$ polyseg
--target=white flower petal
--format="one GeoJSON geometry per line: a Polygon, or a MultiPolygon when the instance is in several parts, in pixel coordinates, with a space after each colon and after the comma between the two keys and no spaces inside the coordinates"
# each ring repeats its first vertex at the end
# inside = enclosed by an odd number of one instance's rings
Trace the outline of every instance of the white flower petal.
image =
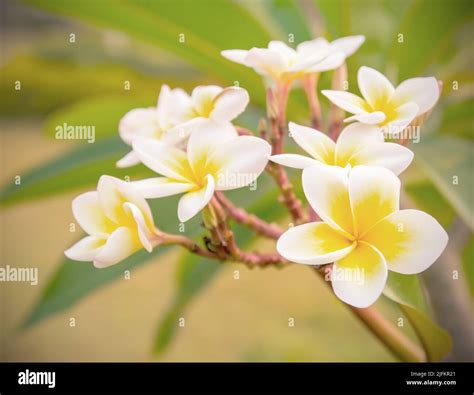
{"type": "Polygon", "coordinates": [[[336,146],[336,164],[344,167],[355,152],[371,144],[383,142],[384,138],[381,128],[374,125],[369,125],[362,123],[352,123],[344,128],[338,138],[336,146]]]}
{"type": "Polygon", "coordinates": [[[417,104],[419,108],[419,112],[418,115],[422,114],[430,110],[436,103],[440,95],[437,79],[433,77],[429,77],[425,78],[414,78],[403,81],[396,89],[392,97],[392,101],[397,107],[408,102],[413,102],[417,104]]]}
{"type": "Polygon", "coordinates": [[[414,155],[411,150],[397,143],[374,143],[358,151],[349,159],[352,166],[364,165],[375,166],[380,166],[392,171],[395,175],[399,175],[401,173],[409,166],[413,159],[414,155]]]}
{"type": "Polygon", "coordinates": [[[230,190],[246,186],[253,182],[264,170],[271,154],[271,146],[264,140],[260,138],[252,136],[239,136],[239,137],[228,141],[223,144],[221,148],[215,151],[209,161],[211,168],[217,169],[215,174],[216,180],[216,190],[230,190]]]}
{"type": "Polygon", "coordinates": [[[200,169],[205,170],[210,157],[216,150],[220,150],[225,143],[238,137],[238,133],[230,122],[222,123],[218,123],[210,119],[204,119],[202,118],[195,121],[193,125],[194,130],[191,133],[187,147],[187,156],[191,167],[195,173],[204,176],[207,174],[200,174],[200,169]]]}
{"type": "Polygon", "coordinates": [[[269,49],[263,48],[252,48],[248,53],[245,60],[247,64],[252,67],[260,74],[266,74],[277,78],[282,72],[286,71],[287,65],[288,67],[287,59],[278,52],[269,49]]]}
{"type": "Polygon", "coordinates": [[[124,168],[133,166],[138,164],[141,163],[139,158],[134,151],[130,151],[130,152],[126,154],[123,158],[116,162],[116,166],[119,168],[124,168]]]}
{"type": "Polygon", "coordinates": [[[221,51],[221,55],[227,59],[237,63],[247,65],[245,60],[248,53],[248,51],[246,50],[235,49],[233,50],[227,50],[221,51]]]}
{"type": "Polygon", "coordinates": [[[354,223],[354,230],[358,236],[361,236],[382,219],[399,209],[400,187],[400,181],[392,172],[384,168],[375,166],[356,166],[351,171],[349,175],[349,193],[354,223]]]}
{"type": "Polygon", "coordinates": [[[333,70],[339,67],[344,63],[346,56],[342,51],[332,53],[326,57],[315,64],[307,68],[307,72],[322,72],[326,71],[333,70]]]}
{"type": "Polygon", "coordinates": [[[289,124],[289,129],[291,136],[299,146],[315,159],[322,162],[331,164],[334,160],[335,142],[323,133],[315,129],[314,129],[291,122],[289,124]]]}
{"type": "Polygon", "coordinates": [[[157,112],[160,124],[165,126],[167,128],[178,122],[183,122],[185,114],[189,112],[191,105],[191,99],[185,91],[179,88],[171,89],[166,85],[163,85],[159,95],[157,107],[157,112]]]}
{"type": "Polygon", "coordinates": [[[107,218],[101,207],[98,193],[95,191],[91,192],[87,192],[80,195],[75,198],[72,203],[72,209],[74,217],[84,231],[91,235],[102,236],[107,236],[114,227],[113,223],[107,218]]]}
{"type": "Polygon", "coordinates": [[[326,96],[330,101],[345,111],[354,114],[361,114],[366,112],[365,110],[366,104],[364,100],[357,96],[349,92],[333,90],[321,90],[322,94],[326,96]]]}
{"type": "Polygon", "coordinates": [[[413,102],[409,102],[402,105],[396,109],[397,115],[396,119],[387,123],[384,127],[384,133],[389,136],[393,138],[400,138],[399,134],[412,122],[418,113],[419,109],[417,104],[413,102]]]}
{"type": "Polygon", "coordinates": [[[101,208],[108,218],[115,222],[115,224],[122,225],[129,222],[128,220],[128,216],[124,210],[123,203],[128,202],[135,204],[141,210],[151,227],[153,227],[153,219],[149,205],[143,197],[136,190],[131,184],[122,180],[109,176],[104,175],[100,177],[97,188],[98,196],[101,208]]]}
{"type": "Polygon", "coordinates": [[[158,117],[156,109],[152,107],[148,108],[140,108],[134,109],[126,113],[121,119],[119,123],[119,135],[126,144],[131,145],[135,138],[141,136],[153,137],[160,129],[158,117]]]}
{"type": "Polygon", "coordinates": [[[141,244],[139,241],[137,233],[126,227],[120,227],[112,233],[97,255],[93,259],[94,266],[98,268],[105,268],[120,262],[130,256],[141,248],[141,244]]]}
{"type": "Polygon", "coordinates": [[[208,108],[212,103],[215,97],[223,91],[223,88],[215,85],[208,85],[206,86],[198,86],[193,89],[191,96],[192,103],[197,112],[201,115],[208,112],[209,108],[208,108]]]}
{"type": "Polygon", "coordinates": [[[282,234],[278,240],[276,248],[279,254],[291,261],[302,264],[315,265],[326,264],[342,258],[348,254],[354,248],[355,244],[347,239],[328,225],[322,222],[315,222],[296,226],[291,228],[282,234]]]}
{"type": "Polygon", "coordinates": [[[446,246],[448,241],[448,236],[446,232],[438,222],[431,216],[421,211],[409,209],[410,210],[401,210],[390,215],[376,225],[363,237],[365,241],[371,244],[379,250],[385,256],[389,270],[404,274],[414,274],[422,272],[432,265],[441,254],[446,246]]]}
{"type": "Polygon", "coordinates": [[[331,278],[333,289],[337,297],[346,303],[359,308],[364,308],[370,306],[378,299],[382,292],[388,276],[387,266],[383,256],[371,246],[363,242],[359,242],[354,250],[345,257],[337,261],[333,266],[331,273],[331,278]]]}
{"type": "Polygon", "coordinates": [[[279,164],[285,166],[299,169],[303,169],[310,166],[314,165],[318,163],[315,159],[301,155],[295,154],[281,154],[277,155],[274,155],[269,158],[271,161],[279,164]]]}
{"type": "Polygon", "coordinates": [[[296,55],[296,51],[285,43],[281,41],[273,40],[268,45],[268,49],[269,49],[278,53],[283,57],[287,59],[291,59],[295,57],[296,55]]]}
{"type": "Polygon", "coordinates": [[[381,73],[375,69],[364,66],[359,68],[358,75],[358,83],[360,91],[367,102],[375,109],[377,108],[378,104],[389,102],[394,92],[394,88],[390,81],[381,73]]]}
{"type": "Polygon", "coordinates": [[[374,111],[376,112],[364,113],[360,114],[349,117],[343,120],[346,122],[358,121],[359,122],[371,125],[376,125],[381,123],[385,121],[386,117],[384,113],[380,111],[374,111]]]}
{"type": "Polygon", "coordinates": [[[330,46],[327,40],[323,38],[317,38],[312,40],[303,42],[297,45],[297,49],[296,50],[299,58],[302,60],[309,57],[313,57],[317,56],[320,60],[321,59],[328,55],[330,50],[330,46]]]}
{"type": "Polygon", "coordinates": [[[191,190],[194,186],[193,184],[189,183],[178,182],[172,179],[165,177],[158,177],[132,182],[131,181],[131,185],[145,198],[158,198],[170,196],[183,193],[191,190]]]}
{"type": "Polygon", "coordinates": [[[244,89],[235,87],[230,87],[224,89],[220,94],[215,97],[214,102],[214,108],[209,117],[218,122],[229,122],[235,118],[243,112],[248,104],[249,100],[248,92],[244,89]]]}
{"type": "Polygon", "coordinates": [[[144,248],[149,252],[151,252],[153,248],[152,242],[155,236],[155,228],[150,228],[145,217],[138,207],[132,203],[127,202],[123,205],[125,210],[129,210],[135,221],[137,225],[137,229],[140,241],[144,248]]]}
{"type": "Polygon", "coordinates": [[[93,261],[94,258],[99,252],[105,243],[107,239],[94,236],[87,236],[79,241],[70,248],[63,253],[70,259],[77,261],[83,261],[88,262],[93,261]]]}
{"type": "Polygon", "coordinates": [[[303,169],[302,184],[305,195],[309,203],[322,220],[332,227],[343,232],[350,238],[353,233],[352,213],[349,199],[348,184],[348,178],[345,169],[337,166],[317,165],[303,169]]]}
{"type": "Polygon", "coordinates": [[[184,182],[188,182],[190,175],[190,169],[186,154],[183,151],[160,142],[149,139],[136,139],[133,144],[133,148],[143,164],[159,174],[171,178],[184,182]]]}
{"type": "Polygon", "coordinates": [[[215,183],[214,179],[210,174],[206,178],[206,185],[197,191],[189,192],[182,196],[179,201],[178,206],[178,217],[181,222],[185,222],[193,217],[207,205],[213,196],[215,188],[215,183]]]}
{"type": "Polygon", "coordinates": [[[365,40],[365,36],[361,35],[356,35],[354,36],[349,36],[340,38],[335,40],[330,43],[331,48],[340,51],[344,52],[345,56],[347,57],[351,55],[363,44],[365,40]]]}

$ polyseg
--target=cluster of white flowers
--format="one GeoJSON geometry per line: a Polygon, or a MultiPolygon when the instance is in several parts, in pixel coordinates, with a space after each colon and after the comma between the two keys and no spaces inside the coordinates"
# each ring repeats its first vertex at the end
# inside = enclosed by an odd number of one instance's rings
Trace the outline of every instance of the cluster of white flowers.
{"type": "MultiPolygon", "coordinates": [[[[141,248],[149,250],[160,243],[160,233],[154,226],[152,214],[146,200],[181,194],[176,214],[181,222],[189,220],[208,205],[216,192],[249,186],[262,173],[270,160],[281,165],[302,169],[302,185],[307,200],[321,221],[306,223],[289,228],[277,241],[277,252],[291,262],[312,265],[333,264],[331,280],[335,294],[345,302],[358,307],[365,307],[375,302],[384,288],[388,270],[406,274],[419,273],[431,265],[447,245],[448,235],[434,218],[419,210],[399,210],[400,181],[397,176],[409,166],[413,158],[411,150],[397,143],[384,141],[384,128],[404,129],[418,117],[429,112],[439,98],[438,82],[433,77],[408,79],[395,88],[385,76],[370,67],[360,67],[358,74],[358,83],[363,99],[346,91],[321,91],[333,104],[352,114],[345,122],[357,121],[345,127],[336,142],[323,132],[290,122],[289,129],[291,137],[309,156],[291,153],[272,152],[272,146],[262,138],[238,134],[231,122],[244,111],[249,101],[247,90],[238,87],[199,86],[189,95],[181,89],[162,87],[156,108],[141,108],[132,110],[123,117],[119,126],[120,136],[133,150],[116,164],[125,167],[142,163],[161,176],[129,183],[104,175],[99,181],[97,192],[88,192],[74,199],[73,212],[76,220],[89,235],[65,252],[73,260],[92,261],[96,267],[105,267],[115,264],[141,248]],[[364,281],[347,280],[358,276],[341,277],[336,275],[338,269],[362,272],[364,281]]],[[[321,38],[299,44],[296,50],[279,41],[271,41],[267,48],[222,51],[222,55],[228,59],[245,65],[268,78],[273,87],[290,86],[296,80],[340,67],[364,42],[364,36],[352,36],[329,42],[321,38]]]]}

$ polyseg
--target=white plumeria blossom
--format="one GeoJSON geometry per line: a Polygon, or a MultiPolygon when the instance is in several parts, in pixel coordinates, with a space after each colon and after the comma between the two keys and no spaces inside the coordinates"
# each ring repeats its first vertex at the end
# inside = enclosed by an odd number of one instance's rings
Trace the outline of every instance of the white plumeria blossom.
{"type": "MultiPolygon", "coordinates": [[[[119,126],[119,134],[125,143],[132,147],[134,139],[146,137],[174,146],[182,146],[189,136],[193,121],[207,118],[209,122],[226,123],[231,121],[244,111],[249,101],[249,95],[245,89],[234,87],[223,88],[213,85],[196,87],[190,96],[180,88],[170,89],[167,85],[163,85],[159,97],[157,107],[139,108],[129,111],[121,120],[119,126]]],[[[140,163],[139,157],[132,151],[116,163],[118,167],[128,167],[140,163]]]]}
{"type": "Polygon", "coordinates": [[[240,188],[251,184],[261,173],[264,169],[271,153],[271,146],[263,139],[251,136],[239,136],[234,128],[229,124],[219,125],[215,123],[210,124],[204,120],[194,122],[194,128],[189,139],[186,152],[154,140],[146,139],[134,140],[133,147],[142,162],[148,167],[163,176],[139,181],[132,183],[138,192],[146,198],[156,198],[184,193],[178,204],[178,217],[181,222],[185,222],[193,217],[207,205],[213,196],[215,190],[222,191],[240,188]]]}
{"type": "MultiPolygon", "coordinates": [[[[119,123],[119,134],[121,138],[127,145],[132,146],[133,140],[140,137],[146,137],[166,141],[169,137],[168,130],[172,127],[186,120],[185,116],[189,107],[189,98],[185,91],[179,88],[171,89],[166,85],[163,85],[160,91],[158,102],[156,107],[142,108],[136,108],[126,113],[119,123]]],[[[131,166],[141,163],[133,150],[117,162],[117,166],[122,168],[131,166]]],[[[174,138],[174,142],[179,140],[174,138]]]]}
{"type": "Polygon", "coordinates": [[[310,155],[310,157],[296,154],[281,154],[271,156],[270,160],[279,164],[295,168],[302,169],[317,164],[322,164],[347,168],[349,164],[351,168],[358,165],[380,166],[389,169],[397,175],[404,171],[410,164],[414,155],[411,150],[397,143],[384,142],[382,130],[379,126],[360,123],[353,123],[344,128],[336,143],[325,134],[315,129],[290,122],[289,129],[292,137],[299,146],[310,155]]]}
{"type": "MultiPolygon", "coordinates": [[[[249,97],[248,93],[245,89],[238,87],[230,87],[224,88],[213,85],[195,87],[189,97],[188,95],[184,116],[184,122],[174,126],[169,131],[166,142],[171,143],[182,141],[188,138],[193,130],[196,129],[195,123],[202,125],[203,120],[207,120],[208,123],[222,124],[229,128],[231,122],[244,111],[249,102],[249,97]]],[[[210,125],[211,129],[216,126],[210,125]]]]}
{"type": "Polygon", "coordinates": [[[433,107],[439,98],[440,93],[438,83],[435,77],[414,78],[403,81],[395,88],[387,78],[375,69],[363,66],[358,70],[358,85],[363,98],[346,91],[323,90],[322,92],[329,100],[342,109],[354,115],[345,119],[346,122],[357,121],[368,124],[376,124],[383,127],[392,134],[400,133],[418,116],[427,112],[433,107]]]}
{"type": "Polygon", "coordinates": [[[73,216],[85,232],[90,234],[65,251],[65,255],[72,260],[83,261],[92,261],[95,267],[103,268],[116,264],[142,248],[151,252],[153,243],[158,240],[151,211],[147,202],[141,195],[137,193],[131,184],[111,176],[102,176],[98,182],[97,191],[87,192],[76,197],[72,203],[73,216]]]}
{"type": "Polygon", "coordinates": [[[298,78],[305,74],[322,72],[335,69],[341,66],[347,57],[353,54],[366,39],[363,35],[345,37],[329,42],[323,38],[319,38],[301,43],[294,49],[290,47],[282,41],[271,41],[266,48],[253,48],[249,50],[234,49],[221,51],[222,56],[230,60],[252,68],[258,73],[262,75],[271,77],[275,81],[298,78]]]}
{"type": "Polygon", "coordinates": [[[310,205],[324,222],[313,222],[291,228],[280,237],[277,243],[277,250],[284,257],[293,262],[310,265],[320,265],[334,262],[331,274],[332,285],[336,295],[346,303],[361,308],[369,306],[377,300],[384,288],[389,270],[404,274],[415,274],[426,270],[441,254],[448,242],[448,235],[438,222],[431,216],[419,210],[399,210],[400,180],[390,171],[381,167],[357,166],[348,175],[340,166],[311,166],[303,170],[303,189],[310,205]],[[341,271],[346,274],[341,276],[341,271]]]}

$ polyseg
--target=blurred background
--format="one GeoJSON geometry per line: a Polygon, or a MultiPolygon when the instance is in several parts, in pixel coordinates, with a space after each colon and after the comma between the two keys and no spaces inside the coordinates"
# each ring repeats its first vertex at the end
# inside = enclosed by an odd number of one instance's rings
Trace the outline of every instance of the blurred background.
{"type": "MultiPolygon", "coordinates": [[[[435,216],[450,233],[450,244],[437,263],[420,277],[406,276],[391,278],[389,292],[375,306],[411,338],[424,344],[434,359],[463,360],[473,359],[474,319],[472,305],[474,269],[473,214],[473,49],[472,45],[474,4],[471,0],[293,0],[198,0],[115,1],[1,0],[0,171],[0,249],[1,266],[38,267],[39,285],[9,282],[0,285],[0,361],[396,361],[380,342],[326,289],[326,285],[306,267],[296,265],[283,269],[250,269],[238,264],[221,264],[191,257],[178,249],[157,249],[151,254],[141,252],[111,268],[99,270],[86,263],[67,261],[62,252],[83,235],[71,215],[71,200],[80,193],[94,188],[101,174],[138,179],[151,174],[143,165],[119,171],[113,164],[129,150],[116,134],[119,120],[131,108],[155,105],[162,83],[188,90],[209,83],[227,86],[237,82],[251,93],[251,106],[235,123],[254,129],[264,112],[265,89],[259,76],[251,70],[223,59],[219,53],[225,49],[262,47],[275,38],[293,45],[319,35],[331,39],[353,34],[365,34],[366,42],[348,61],[351,92],[356,92],[356,72],[362,64],[381,70],[395,83],[411,77],[433,75],[444,82],[442,98],[422,130],[421,142],[411,145],[417,159],[403,177],[405,206],[421,208],[435,216]],[[56,125],[95,125],[96,142],[55,140],[56,125]]],[[[238,204],[286,227],[288,222],[270,180],[263,176],[255,193],[245,190],[229,194],[238,204]]],[[[151,202],[158,227],[177,233],[176,198],[151,202]]],[[[308,124],[308,109],[301,89],[292,91],[288,119],[308,124]]],[[[273,249],[273,245],[238,228],[239,242],[247,248],[273,249]]],[[[185,226],[187,235],[199,238],[202,230],[198,218],[185,226]]],[[[329,88],[331,73],[324,73],[319,88],[329,88]]],[[[327,100],[321,98],[323,114],[327,114],[327,100]]],[[[298,187],[298,172],[290,173],[298,187]]]]}

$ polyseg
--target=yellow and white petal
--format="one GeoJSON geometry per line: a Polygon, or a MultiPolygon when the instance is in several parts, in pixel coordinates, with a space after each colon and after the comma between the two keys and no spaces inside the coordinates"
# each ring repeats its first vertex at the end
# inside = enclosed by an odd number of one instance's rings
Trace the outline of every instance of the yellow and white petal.
{"type": "Polygon", "coordinates": [[[319,216],[319,217],[334,228],[339,230],[345,233],[347,237],[351,238],[353,233],[353,223],[349,197],[348,184],[348,177],[345,169],[337,166],[316,165],[303,169],[302,181],[303,189],[308,202],[319,216]]]}
{"type": "Polygon", "coordinates": [[[186,153],[179,149],[160,142],[149,139],[137,139],[133,144],[133,148],[143,164],[159,174],[171,178],[184,182],[188,182],[191,177],[191,170],[187,158],[186,153]]]}
{"type": "Polygon", "coordinates": [[[192,132],[187,145],[187,155],[189,163],[197,178],[204,177],[209,173],[207,166],[211,156],[216,150],[220,150],[226,142],[238,138],[238,133],[230,122],[222,123],[218,123],[210,119],[200,119],[195,121],[192,132]]]}
{"type": "Polygon", "coordinates": [[[410,210],[401,210],[390,215],[376,225],[364,236],[364,240],[378,249],[385,256],[389,270],[404,274],[414,274],[422,272],[432,265],[441,254],[446,246],[448,241],[448,236],[446,232],[438,222],[431,216],[421,211],[409,209],[410,210]]]}
{"type": "Polygon", "coordinates": [[[400,138],[399,134],[414,120],[419,111],[418,105],[413,102],[408,102],[395,109],[396,115],[397,113],[397,118],[389,122],[384,125],[384,133],[393,138],[400,138]]]}
{"type": "Polygon", "coordinates": [[[288,67],[287,59],[278,52],[269,49],[263,48],[252,48],[248,53],[246,57],[246,64],[254,68],[257,73],[262,74],[266,74],[270,75],[274,77],[278,77],[282,72],[286,71],[287,65],[288,67]]]}
{"type": "Polygon", "coordinates": [[[215,85],[208,85],[206,86],[198,86],[193,89],[191,97],[192,104],[199,117],[200,116],[208,117],[212,110],[214,105],[213,101],[217,95],[219,95],[223,90],[223,88],[215,85]]]}
{"type": "Polygon", "coordinates": [[[373,304],[380,296],[385,286],[388,274],[387,265],[384,258],[378,251],[368,244],[363,242],[359,242],[356,247],[346,256],[334,263],[331,274],[332,287],[337,297],[346,303],[359,308],[364,308],[373,304]]]}
{"type": "Polygon", "coordinates": [[[377,109],[379,106],[389,102],[394,92],[394,88],[390,81],[381,73],[375,69],[364,66],[359,68],[358,75],[358,82],[359,88],[364,98],[372,108],[377,109]]]}
{"type": "Polygon", "coordinates": [[[386,117],[385,113],[384,113],[380,111],[376,111],[372,112],[368,112],[355,115],[344,119],[344,122],[348,122],[357,121],[361,123],[372,125],[375,125],[380,124],[385,121],[386,117]]]}
{"type": "Polygon", "coordinates": [[[324,163],[330,164],[334,163],[335,142],[323,133],[315,129],[290,122],[289,127],[290,134],[291,136],[299,146],[315,159],[324,163]]]}
{"type": "Polygon", "coordinates": [[[227,50],[221,51],[221,55],[227,59],[231,61],[245,65],[247,65],[246,58],[248,51],[239,49],[235,49],[233,50],[227,50]]]}
{"type": "Polygon", "coordinates": [[[316,164],[321,163],[314,159],[306,156],[295,154],[280,154],[278,155],[274,155],[269,158],[273,162],[277,163],[281,165],[293,168],[302,169],[316,164]]]}
{"type": "Polygon", "coordinates": [[[116,162],[116,166],[119,168],[125,168],[137,165],[137,164],[141,163],[139,158],[134,151],[131,151],[123,157],[118,161],[116,162]]]}
{"type": "Polygon", "coordinates": [[[151,252],[153,248],[153,244],[152,243],[156,235],[154,227],[152,228],[147,220],[143,214],[137,206],[130,202],[126,202],[123,206],[125,211],[126,209],[134,219],[136,223],[138,235],[141,243],[145,249],[149,252],[151,252]]]}
{"type": "Polygon", "coordinates": [[[244,89],[236,87],[230,87],[225,89],[214,98],[214,108],[210,114],[210,118],[221,123],[231,121],[243,112],[248,104],[249,100],[248,92],[244,89]]]}
{"type": "Polygon", "coordinates": [[[381,128],[375,125],[369,125],[362,123],[352,123],[344,128],[338,138],[335,152],[336,164],[344,167],[354,153],[368,145],[383,142],[384,138],[381,128]]]}
{"type": "Polygon", "coordinates": [[[121,119],[119,123],[119,135],[126,144],[131,145],[135,138],[141,136],[147,136],[152,137],[154,133],[160,129],[156,108],[151,107],[149,108],[140,108],[134,109],[126,113],[121,119]]]}
{"type": "Polygon", "coordinates": [[[364,165],[373,166],[381,166],[391,171],[396,175],[401,174],[412,162],[414,155],[412,151],[406,147],[396,143],[375,143],[361,149],[352,156],[349,161],[352,166],[364,165]]]}
{"type": "Polygon", "coordinates": [[[338,51],[342,51],[345,55],[347,57],[353,54],[357,50],[358,50],[365,40],[365,36],[361,35],[356,35],[350,36],[340,38],[335,40],[330,43],[331,48],[338,51]]]}
{"type": "Polygon", "coordinates": [[[209,174],[206,178],[206,184],[198,190],[187,193],[180,198],[178,205],[178,217],[181,222],[185,222],[193,217],[207,205],[213,196],[215,189],[215,183],[214,178],[209,174]]]}
{"type": "Polygon", "coordinates": [[[429,77],[425,78],[414,78],[403,81],[396,89],[392,97],[392,101],[397,107],[408,102],[413,102],[417,104],[419,109],[418,115],[422,114],[430,110],[436,103],[440,96],[440,92],[437,80],[433,77],[429,77]]]}
{"type": "Polygon", "coordinates": [[[346,56],[342,51],[338,51],[330,54],[315,64],[310,66],[306,68],[307,71],[312,73],[317,72],[322,72],[326,71],[333,70],[339,67],[344,63],[346,56]]]}
{"type": "Polygon", "coordinates": [[[399,179],[390,171],[384,168],[375,166],[356,166],[351,171],[349,175],[349,190],[350,200],[354,222],[354,230],[358,236],[362,235],[378,222],[399,209],[400,185],[399,179]]]}
{"type": "Polygon", "coordinates": [[[160,91],[157,106],[157,113],[161,125],[168,127],[175,123],[184,121],[184,115],[190,111],[191,105],[191,98],[185,91],[179,88],[171,89],[166,85],[163,85],[160,91]]]}
{"type": "Polygon", "coordinates": [[[101,207],[98,193],[95,191],[92,192],[87,192],[80,195],[75,198],[72,203],[72,210],[74,217],[84,231],[91,235],[106,237],[114,228],[114,225],[106,215],[101,207]]]}
{"type": "Polygon", "coordinates": [[[188,191],[192,189],[194,185],[190,183],[179,182],[175,180],[165,177],[158,177],[154,178],[147,179],[131,182],[131,185],[136,188],[137,192],[147,199],[154,198],[158,198],[170,196],[183,193],[188,191]]]}
{"type": "Polygon", "coordinates": [[[102,238],[94,236],[87,236],[79,241],[70,248],[63,252],[68,258],[72,260],[79,261],[91,262],[101,249],[106,242],[106,238],[102,238]]]}
{"type": "Polygon", "coordinates": [[[105,268],[118,263],[130,256],[141,248],[141,244],[138,237],[138,233],[127,227],[120,227],[112,233],[96,256],[94,257],[93,262],[94,266],[98,268],[105,268]]]}
{"type": "Polygon", "coordinates": [[[330,101],[345,111],[354,114],[361,114],[366,113],[366,104],[364,100],[358,96],[349,92],[334,90],[322,90],[321,93],[327,97],[330,101]]]}
{"type": "Polygon", "coordinates": [[[263,172],[271,154],[271,146],[264,140],[260,138],[252,136],[239,136],[239,137],[228,141],[219,149],[215,151],[209,161],[210,168],[215,170],[216,186],[216,190],[228,190],[240,188],[250,184],[263,172]]]}
{"type": "Polygon", "coordinates": [[[355,245],[355,243],[347,239],[343,235],[326,224],[322,222],[315,222],[296,226],[283,233],[278,240],[276,248],[279,254],[290,261],[302,264],[315,265],[326,264],[342,258],[351,252],[355,245]]]}

